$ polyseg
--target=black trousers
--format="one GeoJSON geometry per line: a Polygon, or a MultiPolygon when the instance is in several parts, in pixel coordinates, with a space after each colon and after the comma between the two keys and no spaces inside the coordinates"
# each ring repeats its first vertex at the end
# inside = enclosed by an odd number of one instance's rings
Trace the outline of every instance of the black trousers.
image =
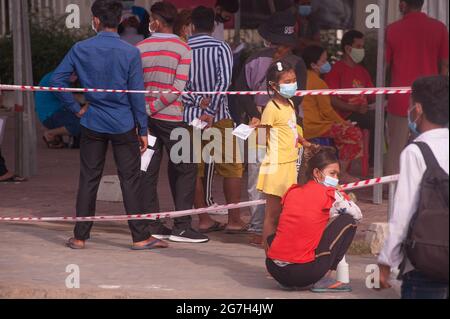
{"type": "MultiPolygon", "coordinates": [[[[140,179],[140,148],[138,138],[135,130],[122,134],[103,134],[81,127],[80,156],[81,162],[79,186],[77,201],[77,216],[82,217],[95,216],[97,194],[102,176],[109,142],[112,143],[114,157],[118,171],[126,213],[130,215],[142,213],[142,197],[140,179]]],[[[138,242],[146,240],[151,236],[148,230],[148,221],[142,220],[138,221],[129,221],[129,226],[132,234],[133,242],[138,242]]],[[[92,222],[81,222],[76,224],[74,232],[75,238],[79,240],[86,240],[90,238],[90,234],[93,224],[92,222]]]]}
{"type": "MultiPolygon", "coordinates": [[[[149,118],[149,127],[150,133],[158,139],[154,148],[155,152],[147,172],[143,174],[142,183],[142,188],[144,193],[143,202],[144,213],[156,213],[160,212],[160,208],[157,190],[160,168],[163,156],[163,152],[165,148],[169,157],[168,168],[168,175],[171,192],[175,206],[176,211],[188,210],[193,208],[195,196],[195,192],[197,172],[197,166],[192,159],[192,141],[190,137],[188,146],[191,153],[188,162],[174,163],[170,157],[172,148],[180,141],[170,139],[173,130],[179,128],[189,130],[188,126],[184,123],[163,121],[149,118]]],[[[190,216],[174,218],[174,231],[183,230],[190,228],[192,219],[190,216]]],[[[157,233],[162,224],[161,221],[150,221],[150,232],[157,233]]]]}
{"type": "MultiPolygon", "coordinates": [[[[345,214],[336,218],[326,229],[323,234],[322,238],[316,251],[316,258],[313,262],[302,264],[291,264],[281,268],[270,259],[266,259],[266,264],[268,271],[273,277],[277,281],[284,286],[289,287],[306,287],[316,283],[326,275],[329,270],[336,270],[338,265],[345,255],[351,244],[356,233],[356,223],[352,216],[345,214]]],[[[271,245],[275,237],[274,235],[268,238],[269,245],[271,245]]]]}
{"type": "Polygon", "coordinates": [[[1,147],[0,150],[0,176],[2,176],[8,173],[8,171],[6,167],[6,163],[4,158],[2,156],[1,151],[1,147]]]}
{"type": "Polygon", "coordinates": [[[370,131],[370,145],[369,149],[370,159],[370,164],[372,167],[374,162],[375,136],[375,122],[376,120],[375,111],[369,111],[368,113],[364,114],[356,113],[354,112],[349,118],[349,120],[353,122],[357,122],[359,127],[363,130],[367,130],[366,129],[370,131]]]}

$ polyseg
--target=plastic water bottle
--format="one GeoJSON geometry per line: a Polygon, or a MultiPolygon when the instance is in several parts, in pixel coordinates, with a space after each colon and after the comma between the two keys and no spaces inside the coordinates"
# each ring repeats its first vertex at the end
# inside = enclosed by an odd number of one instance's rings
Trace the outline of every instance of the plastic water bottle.
{"type": "Polygon", "coordinates": [[[349,265],[346,261],[345,255],[344,257],[338,265],[337,270],[337,281],[341,282],[345,284],[349,284],[350,282],[349,265]]]}

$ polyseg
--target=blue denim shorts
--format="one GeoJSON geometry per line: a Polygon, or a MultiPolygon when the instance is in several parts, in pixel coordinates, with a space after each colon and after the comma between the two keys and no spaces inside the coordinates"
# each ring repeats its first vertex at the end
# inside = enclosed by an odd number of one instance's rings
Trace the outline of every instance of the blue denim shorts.
{"type": "Polygon", "coordinates": [[[80,136],[80,119],[76,115],[69,111],[63,109],[56,112],[49,118],[42,123],[47,129],[54,129],[64,127],[69,131],[70,135],[76,137],[80,136]]]}

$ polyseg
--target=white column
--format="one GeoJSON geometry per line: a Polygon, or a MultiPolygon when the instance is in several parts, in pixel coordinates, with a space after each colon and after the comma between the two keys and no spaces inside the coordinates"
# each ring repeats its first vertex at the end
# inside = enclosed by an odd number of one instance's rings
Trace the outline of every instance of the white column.
{"type": "MultiPolygon", "coordinates": [[[[384,170],[384,148],[385,134],[384,129],[385,117],[384,110],[385,96],[377,95],[376,100],[376,112],[375,135],[375,147],[374,170],[374,175],[378,177],[383,176],[384,170]]],[[[380,28],[378,31],[378,43],[377,72],[376,87],[385,87],[385,40],[386,16],[388,11],[387,2],[391,1],[382,0],[378,0],[378,4],[380,8],[380,28]]],[[[374,186],[373,202],[376,204],[382,204],[382,194],[383,186],[374,186]]]]}

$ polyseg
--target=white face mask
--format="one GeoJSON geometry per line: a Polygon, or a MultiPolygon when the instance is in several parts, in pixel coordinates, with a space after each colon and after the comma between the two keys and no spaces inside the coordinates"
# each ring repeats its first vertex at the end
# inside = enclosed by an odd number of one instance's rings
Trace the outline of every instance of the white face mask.
{"type": "Polygon", "coordinates": [[[326,175],[324,172],[320,171],[321,175],[324,177],[324,181],[320,182],[321,181],[315,180],[320,184],[321,184],[327,187],[337,188],[339,185],[339,180],[333,177],[326,175]]]}
{"type": "Polygon", "coordinates": [[[95,28],[95,24],[93,19],[91,25],[92,30],[96,33],[98,33],[97,29],[95,28]]]}
{"type": "Polygon", "coordinates": [[[155,28],[154,31],[151,27],[151,26],[153,22],[152,21],[149,25],[149,32],[153,34],[153,33],[157,33],[157,31],[155,28]]]}
{"type": "Polygon", "coordinates": [[[365,56],[365,49],[352,48],[350,55],[355,63],[358,64],[362,62],[364,60],[365,56]]]}

